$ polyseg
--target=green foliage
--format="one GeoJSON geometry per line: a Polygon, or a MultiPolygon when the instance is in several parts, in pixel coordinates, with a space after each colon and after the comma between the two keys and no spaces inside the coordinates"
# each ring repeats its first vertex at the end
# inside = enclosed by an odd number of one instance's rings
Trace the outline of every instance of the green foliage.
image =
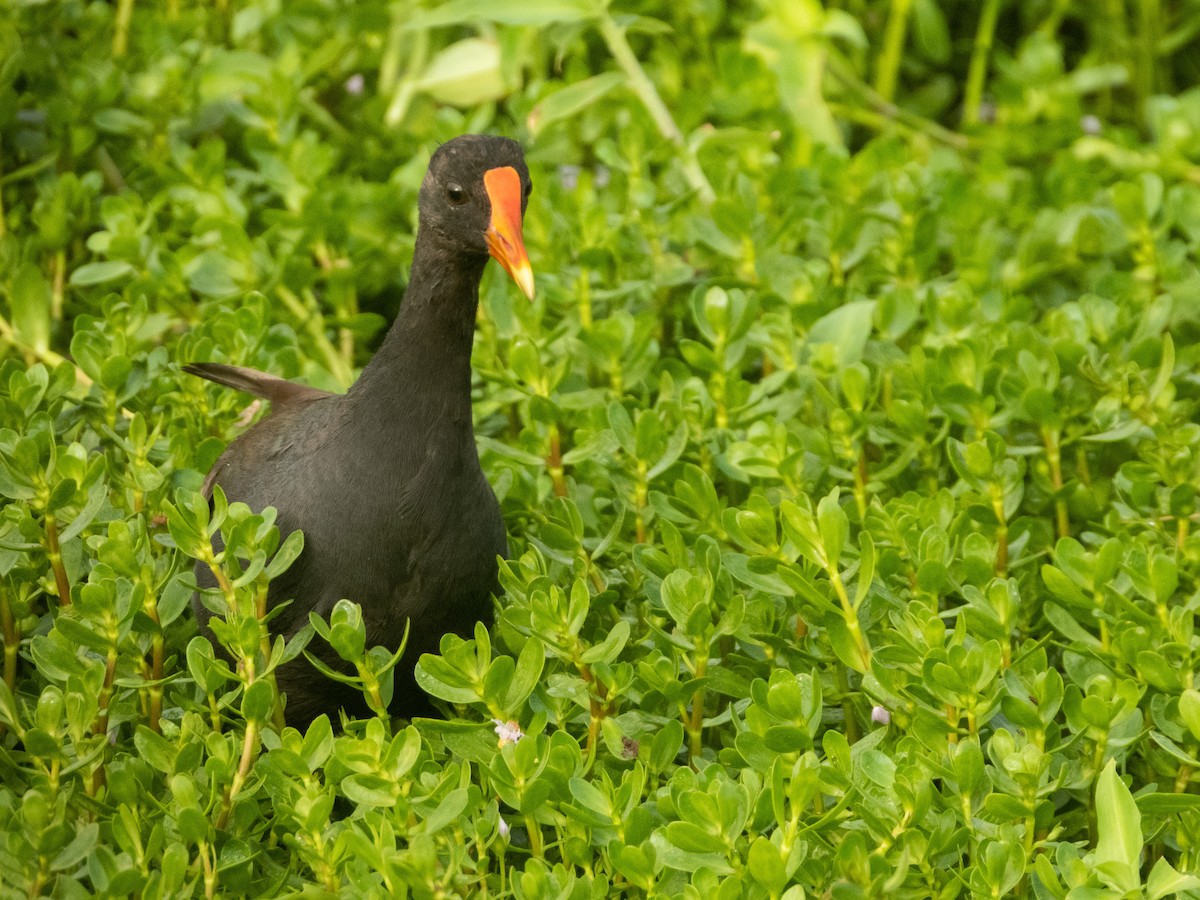
{"type": "Polygon", "coordinates": [[[0,891],[4,896],[345,894],[355,896],[1083,897],[1200,896],[1200,667],[1197,506],[1200,477],[1200,97],[1195,2],[768,0],[738,6],[600,0],[403,2],[94,3],[69,0],[0,7],[0,832],[0,891]],[[525,227],[540,293],[529,305],[494,271],[484,282],[474,361],[479,449],[512,536],[496,623],[419,660],[417,681],[445,710],[445,720],[316,722],[303,734],[288,726],[272,673],[315,641],[329,643],[376,712],[387,707],[400,648],[372,647],[352,597],[289,642],[272,635],[266,588],[302,552],[303,535],[280,535],[273,512],[199,494],[204,472],[257,409],[178,371],[189,360],[231,361],[338,390],[352,381],[401,301],[424,162],[436,142],[475,129],[521,137],[536,183],[525,227]],[[193,630],[194,563],[212,570],[213,644],[193,630]]]}

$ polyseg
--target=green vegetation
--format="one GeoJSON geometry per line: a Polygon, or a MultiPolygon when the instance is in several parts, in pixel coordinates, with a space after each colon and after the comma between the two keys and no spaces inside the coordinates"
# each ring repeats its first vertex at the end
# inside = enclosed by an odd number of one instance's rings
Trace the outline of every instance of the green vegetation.
{"type": "MultiPolygon", "coordinates": [[[[17,2],[0,7],[0,770],[0,892],[5,896],[515,896],[1155,898],[1200,891],[1200,669],[1198,490],[1200,483],[1200,89],[1200,6],[1190,0],[770,0],[732,5],[651,0],[452,0],[443,6],[334,0],[17,2]],[[475,353],[480,451],[512,536],[497,625],[421,661],[420,681],[446,708],[446,721],[315,723],[305,735],[281,726],[269,668],[301,648],[271,641],[255,603],[300,547],[274,530],[272,513],[200,498],[202,474],[247,420],[246,399],[178,371],[189,360],[238,362],[337,390],[351,382],[399,305],[411,252],[417,187],[435,142],[469,130],[508,133],[525,143],[536,185],[525,228],[540,294],[528,305],[496,267],[485,279],[475,353]],[[220,638],[243,664],[231,668],[195,630],[188,604],[194,558],[221,571],[232,612],[220,638]]],[[[375,709],[388,699],[392,648],[367,648],[357,608],[347,603],[311,634],[356,664],[375,709]]]]}

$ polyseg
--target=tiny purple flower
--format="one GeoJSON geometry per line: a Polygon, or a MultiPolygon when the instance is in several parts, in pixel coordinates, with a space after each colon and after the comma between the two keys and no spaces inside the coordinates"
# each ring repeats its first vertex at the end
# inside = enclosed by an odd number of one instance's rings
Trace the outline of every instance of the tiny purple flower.
{"type": "Polygon", "coordinates": [[[879,704],[872,707],[871,716],[872,721],[876,723],[886,725],[890,723],[891,716],[889,710],[879,704]]]}
{"type": "Polygon", "coordinates": [[[565,190],[572,191],[576,189],[580,172],[580,167],[572,164],[559,165],[558,172],[561,187],[565,190]]]}

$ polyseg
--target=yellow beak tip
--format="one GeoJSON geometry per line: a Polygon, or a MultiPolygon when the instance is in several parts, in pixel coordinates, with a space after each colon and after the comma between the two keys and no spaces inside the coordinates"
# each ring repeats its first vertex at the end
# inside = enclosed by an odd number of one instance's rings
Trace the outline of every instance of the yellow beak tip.
{"type": "Polygon", "coordinates": [[[514,281],[531,302],[534,298],[535,292],[534,276],[531,267],[526,264],[516,269],[511,273],[514,281]]]}

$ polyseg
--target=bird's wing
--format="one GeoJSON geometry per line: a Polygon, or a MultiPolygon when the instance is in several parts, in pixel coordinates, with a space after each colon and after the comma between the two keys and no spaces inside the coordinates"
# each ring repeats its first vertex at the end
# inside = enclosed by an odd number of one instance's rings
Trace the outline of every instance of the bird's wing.
{"type": "MultiPolygon", "coordinates": [[[[250,368],[214,363],[193,363],[182,366],[189,373],[225,386],[249,393],[272,403],[272,414],[268,419],[244,434],[234,444],[247,440],[255,444],[264,444],[258,453],[272,459],[288,448],[278,446],[278,430],[267,423],[277,424],[290,419],[314,401],[340,396],[313,387],[299,384],[250,368]]],[[[230,462],[227,450],[212,468],[203,482],[202,493],[211,498],[212,486],[230,462]]]]}
{"type": "Polygon", "coordinates": [[[276,404],[284,404],[295,401],[309,401],[337,395],[312,387],[291,382],[273,375],[249,368],[216,363],[191,363],[183,366],[184,371],[208,380],[252,394],[276,404]]]}

